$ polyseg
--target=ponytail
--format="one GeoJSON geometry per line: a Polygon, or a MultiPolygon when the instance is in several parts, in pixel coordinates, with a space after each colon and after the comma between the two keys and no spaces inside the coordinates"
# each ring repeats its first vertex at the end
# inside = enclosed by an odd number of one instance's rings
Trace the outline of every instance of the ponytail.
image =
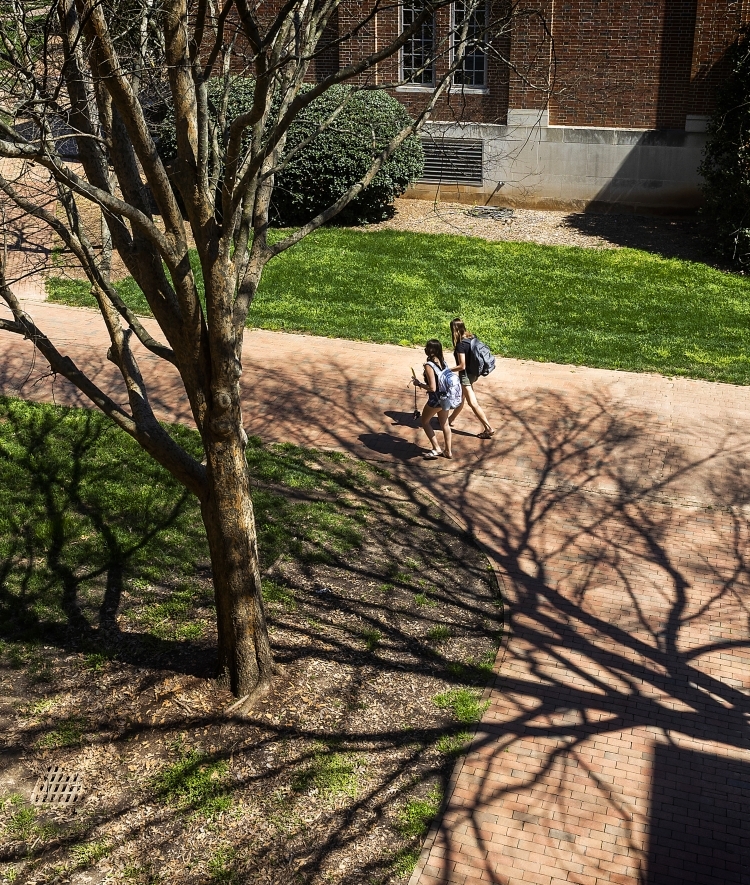
{"type": "Polygon", "coordinates": [[[441,342],[436,339],[429,339],[425,346],[425,353],[429,360],[430,359],[435,358],[438,362],[441,369],[445,369],[446,366],[443,354],[443,350],[441,342]]]}

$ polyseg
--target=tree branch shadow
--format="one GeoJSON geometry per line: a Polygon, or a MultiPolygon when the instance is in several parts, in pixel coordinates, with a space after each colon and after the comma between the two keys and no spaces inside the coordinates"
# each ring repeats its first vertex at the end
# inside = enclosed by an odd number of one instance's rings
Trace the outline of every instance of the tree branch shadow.
{"type": "MultiPolygon", "coordinates": [[[[542,854],[561,876],[615,875],[653,885],[664,883],[665,852],[681,852],[705,878],[680,879],[707,883],[704,860],[714,848],[721,856],[723,882],[740,882],[750,859],[744,837],[738,837],[733,861],[719,835],[747,811],[748,716],[749,596],[747,509],[750,503],[746,437],[720,427],[705,428],[712,449],[700,452],[671,440],[654,461],[653,415],[645,409],[625,408],[606,388],[572,397],[553,390],[487,395],[500,430],[487,446],[463,440],[459,463],[425,465],[414,457],[421,431],[410,421],[406,395],[351,379],[347,354],[329,361],[330,385],[317,376],[315,390],[302,372],[285,375],[255,370],[247,398],[248,431],[265,437],[339,449],[380,462],[415,490],[424,489],[490,552],[504,591],[504,641],[489,698],[492,704],[452,782],[455,787],[429,843],[441,854],[439,881],[453,882],[455,864],[467,863],[464,845],[471,846],[474,867],[490,882],[506,883],[542,854]],[[682,803],[682,833],[667,832],[668,809],[682,803]],[[382,412],[372,408],[373,396],[388,400],[386,432],[382,412]],[[700,795],[702,781],[715,785],[700,795]]],[[[334,827],[337,839],[351,838],[351,819],[334,827]]],[[[323,870],[328,842],[309,870],[323,870]]],[[[332,647],[332,655],[348,655],[347,647],[332,647]]],[[[169,411],[169,396],[163,392],[161,404],[169,411]]]]}

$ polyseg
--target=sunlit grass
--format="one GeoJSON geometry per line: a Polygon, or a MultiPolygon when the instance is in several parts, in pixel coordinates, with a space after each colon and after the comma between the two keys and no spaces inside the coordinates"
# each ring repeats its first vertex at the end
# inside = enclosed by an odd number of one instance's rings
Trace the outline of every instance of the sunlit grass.
{"type": "Polygon", "coordinates": [[[231,802],[227,784],[228,765],[225,760],[215,759],[195,749],[183,754],[155,778],[154,784],[159,794],[166,802],[183,810],[210,817],[229,809],[231,802]]]}
{"type": "Polygon", "coordinates": [[[442,799],[442,791],[436,785],[425,798],[413,798],[407,801],[398,813],[397,820],[398,828],[404,836],[424,836],[432,820],[438,812],[442,799]]]}
{"type": "MultiPolygon", "coordinates": [[[[750,383],[750,280],[715,270],[703,264],[672,259],[633,249],[600,250],[508,242],[489,242],[476,238],[391,231],[364,232],[328,228],[309,237],[268,265],[249,317],[250,326],[386,343],[422,344],[433,336],[448,344],[448,323],[453,316],[460,315],[498,354],[519,358],[750,383]]],[[[50,300],[93,306],[87,284],[50,279],[48,289],[50,300]]],[[[129,279],[119,284],[122,296],[136,311],[149,312],[143,296],[129,279]]]]}
{"type": "Polygon", "coordinates": [[[332,797],[342,795],[353,797],[357,794],[358,781],[356,767],[356,761],[351,754],[332,752],[328,747],[320,747],[307,766],[295,775],[292,784],[292,789],[296,792],[305,792],[313,789],[323,797],[332,797]]]}
{"type": "Polygon", "coordinates": [[[480,701],[481,691],[467,688],[455,688],[433,697],[433,702],[438,708],[450,710],[457,721],[468,724],[479,722],[483,714],[489,705],[488,701],[480,701]]]}

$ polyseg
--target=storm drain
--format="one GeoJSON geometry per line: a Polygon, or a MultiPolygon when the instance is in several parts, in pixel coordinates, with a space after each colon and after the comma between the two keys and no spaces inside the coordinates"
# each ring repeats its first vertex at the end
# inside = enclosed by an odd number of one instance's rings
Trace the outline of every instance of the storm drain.
{"type": "Polygon", "coordinates": [[[514,216],[514,208],[486,206],[476,206],[466,211],[466,214],[472,217],[493,219],[509,222],[514,216]]]}
{"type": "Polygon", "coordinates": [[[45,776],[40,778],[34,788],[31,799],[32,804],[40,806],[47,805],[69,806],[77,802],[82,794],[82,781],[79,773],[67,771],[59,766],[50,766],[45,776]]]}

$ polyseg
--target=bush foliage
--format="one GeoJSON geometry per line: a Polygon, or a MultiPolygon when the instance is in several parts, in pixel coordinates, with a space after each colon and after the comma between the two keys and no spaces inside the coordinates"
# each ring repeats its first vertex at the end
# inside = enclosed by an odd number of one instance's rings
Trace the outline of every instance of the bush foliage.
{"type": "Polygon", "coordinates": [[[700,171],[704,178],[704,213],[710,223],[719,251],[740,265],[747,266],[750,262],[750,28],[747,28],[729,52],[730,72],[719,93],[715,112],[709,124],[708,139],[700,171]]]}
{"type": "MultiPolygon", "coordinates": [[[[374,158],[398,132],[411,121],[402,103],[383,92],[350,92],[344,85],[330,89],[313,102],[300,116],[291,128],[287,144],[288,153],[307,138],[343,103],[344,107],[332,125],[316,137],[311,144],[299,152],[277,178],[274,202],[276,217],[281,224],[302,224],[332,204],[354,183],[366,174],[374,158]]],[[[424,159],[421,143],[417,136],[410,136],[383,166],[370,184],[342,213],[342,221],[355,222],[382,219],[390,206],[422,172],[424,159]]]]}
{"type": "MultiPolygon", "coordinates": [[[[281,226],[303,224],[331,205],[350,187],[365,175],[375,157],[410,120],[407,110],[399,101],[383,92],[355,91],[345,85],[333,86],[312,102],[298,117],[289,129],[285,153],[285,166],[276,177],[272,211],[273,222],[281,226]],[[297,148],[328,120],[339,106],[344,106],[333,122],[314,137],[309,144],[295,152],[297,148]]],[[[406,140],[383,166],[368,187],[349,204],[338,218],[346,224],[380,220],[388,215],[393,202],[422,173],[424,158],[420,140],[414,134],[406,140]]],[[[251,109],[253,97],[253,81],[249,78],[236,78],[231,85],[224,121],[227,127],[236,116],[251,109]]],[[[176,156],[175,129],[173,111],[169,110],[156,130],[160,153],[167,162],[176,156]]],[[[210,107],[214,123],[220,118],[223,83],[217,79],[209,88],[210,107]]]]}

